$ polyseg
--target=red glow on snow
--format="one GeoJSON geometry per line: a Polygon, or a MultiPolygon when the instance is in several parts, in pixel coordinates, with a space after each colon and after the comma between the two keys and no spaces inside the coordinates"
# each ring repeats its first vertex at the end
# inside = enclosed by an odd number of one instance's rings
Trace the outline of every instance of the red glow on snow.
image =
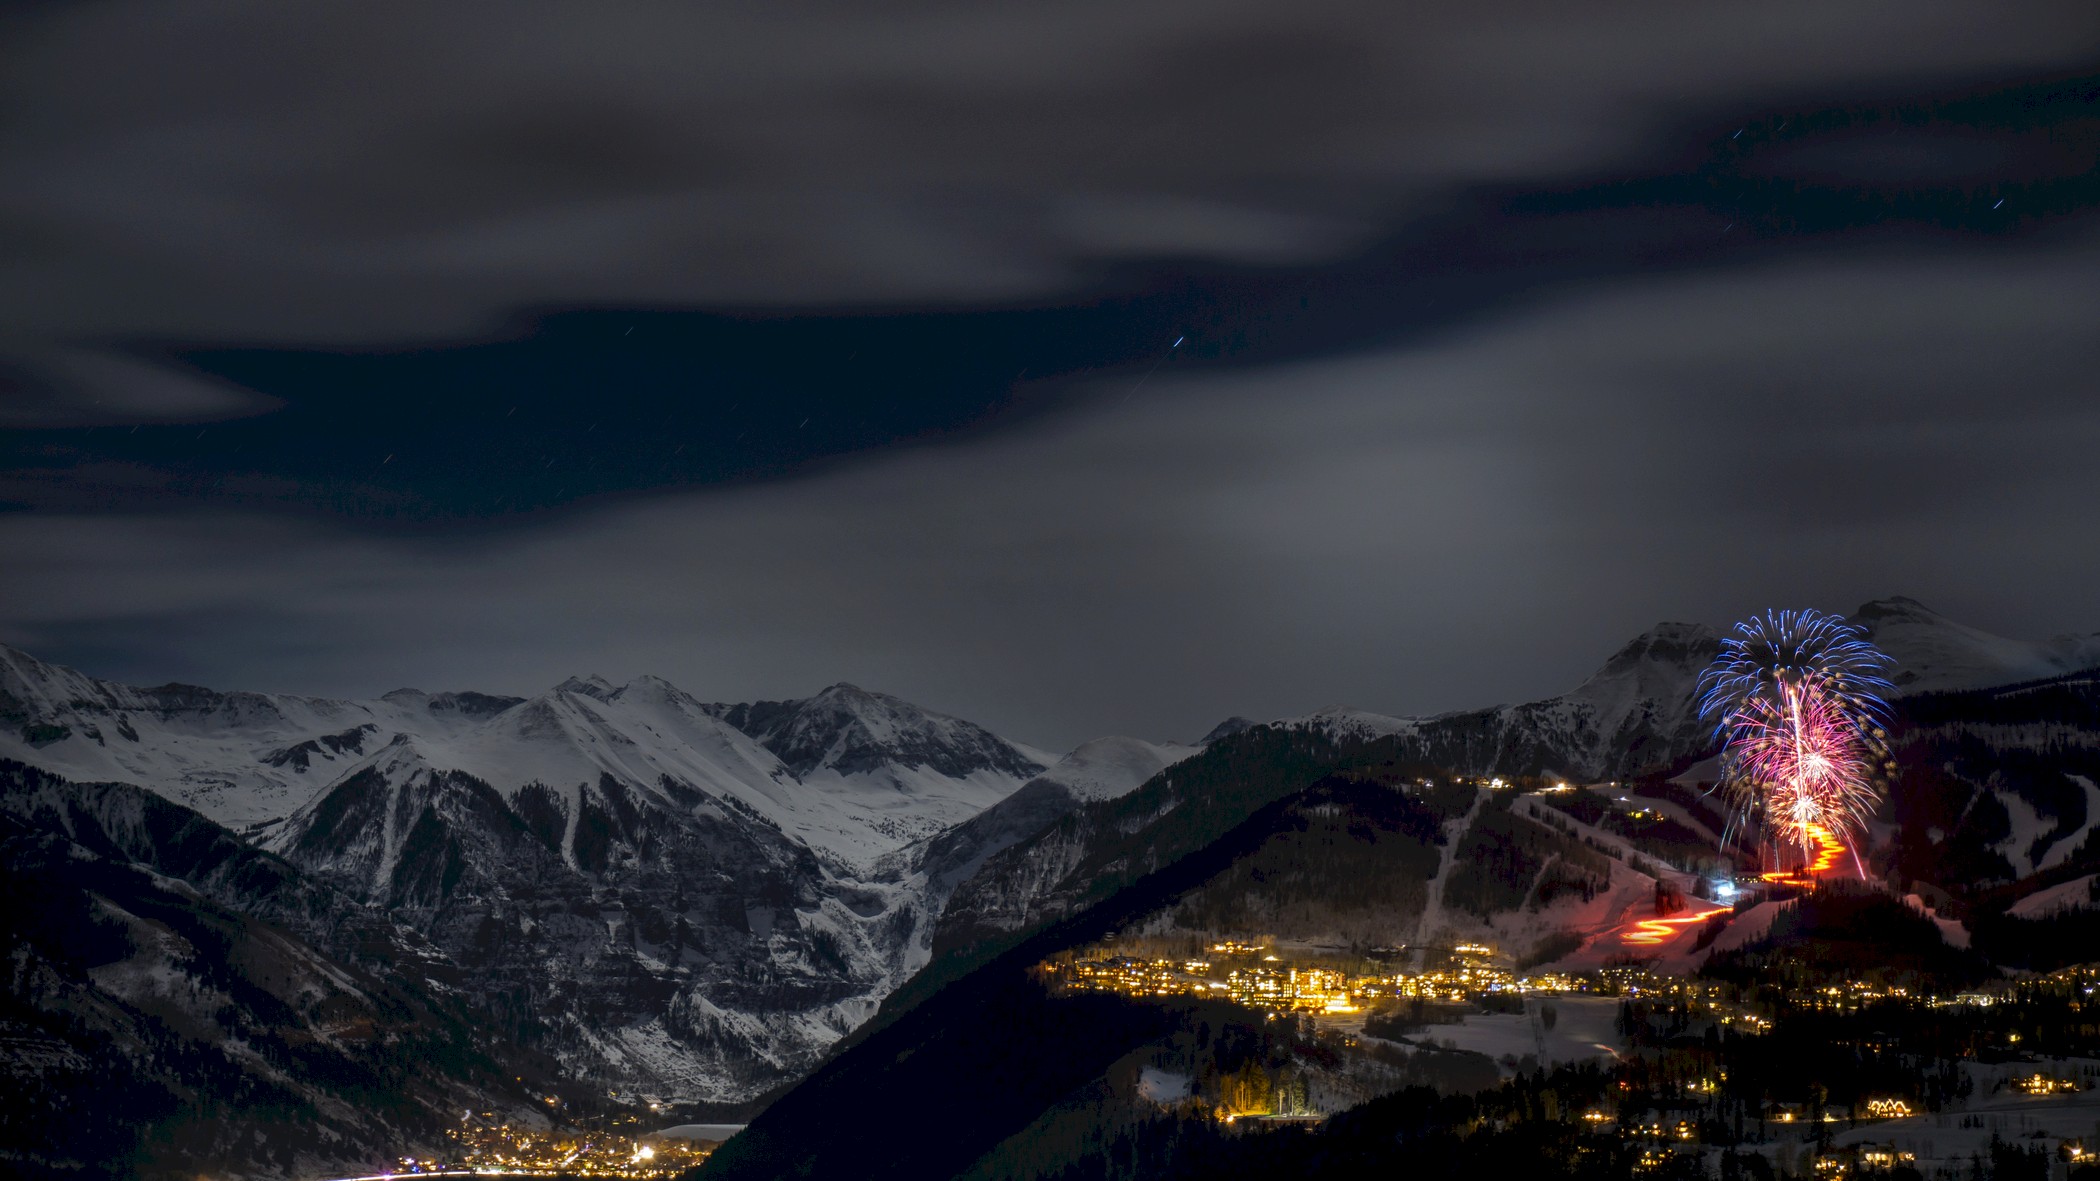
{"type": "Polygon", "coordinates": [[[1675,937],[1681,927],[1700,922],[1714,915],[1729,911],[1731,907],[1721,906],[1695,912],[1635,921],[1622,936],[1623,942],[1630,945],[1647,946],[1658,946],[1675,937]]]}

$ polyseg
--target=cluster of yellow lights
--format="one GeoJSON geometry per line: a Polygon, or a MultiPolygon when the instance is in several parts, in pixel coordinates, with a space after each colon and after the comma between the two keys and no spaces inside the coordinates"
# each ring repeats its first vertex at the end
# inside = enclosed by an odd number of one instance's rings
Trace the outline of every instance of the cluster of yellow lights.
{"type": "MultiPolygon", "coordinates": [[[[709,1157],[714,1145],[673,1139],[646,1142],[631,1136],[560,1131],[473,1120],[472,1116],[447,1134],[458,1147],[459,1159],[452,1167],[481,1172],[548,1173],[575,1176],[642,1178],[667,1177],[696,1167],[709,1157]]],[[[408,1171],[437,1172],[446,1167],[424,1160],[408,1171]]]]}
{"type": "Polygon", "coordinates": [[[1418,999],[1456,1002],[1484,992],[1501,992],[1533,985],[1485,961],[1495,950],[1485,945],[1469,944],[1457,949],[1468,958],[1455,965],[1418,972],[1354,974],[1329,966],[1288,962],[1263,949],[1241,945],[1212,945],[1211,959],[1117,956],[1081,959],[1051,967],[1069,988],[1147,997],[1202,995],[1223,997],[1271,1013],[1304,1012],[1347,1016],[1385,999],[1418,999]],[[1216,962],[1225,958],[1253,959],[1252,963],[1230,966],[1216,962]]]}
{"type": "Polygon", "coordinates": [[[2047,1075],[2038,1072],[2014,1080],[2014,1087],[2026,1095],[2045,1095],[2078,1091],[2079,1087],[2074,1081],[2047,1075]]]}
{"type": "Polygon", "coordinates": [[[1872,1118],[1895,1119],[1908,1117],[1915,1113],[1908,1101],[1900,1098],[1880,1097],[1870,1099],[1865,1103],[1866,1114],[1872,1118]]]}
{"type": "Polygon", "coordinates": [[[1697,1138],[1697,1128],[1691,1121],[1682,1119],[1666,1125],[1660,1119],[1650,1119],[1642,1122],[1628,1125],[1621,1130],[1621,1137],[1629,1139],[1692,1141],[1697,1138]]]}
{"type": "MultiPolygon", "coordinates": [[[[1587,993],[1669,997],[1694,1004],[1718,1022],[1749,1032],[1767,1032],[1772,1024],[1771,1016],[1725,998],[1701,982],[1656,975],[1641,965],[1612,965],[1591,973],[1519,976],[1492,963],[1496,948],[1471,942],[1453,947],[1451,964],[1419,971],[1344,972],[1326,964],[1290,961],[1266,946],[1227,942],[1210,945],[1207,957],[1144,957],[1111,954],[1111,947],[1098,947],[1067,963],[1045,965],[1069,987],[1147,996],[1220,995],[1273,1011],[1356,1012],[1392,998],[1460,1002],[1477,995],[1499,993],[1587,993]]],[[[1851,980],[1796,995],[1793,1004],[1814,1010],[1855,1011],[1869,1003],[1888,1000],[1915,1000],[1934,1005],[1988,1003],[1991,994],[1961,994],[1955,999],[1917,994],[1906,988],[1868,980],[1851,980]]]]}

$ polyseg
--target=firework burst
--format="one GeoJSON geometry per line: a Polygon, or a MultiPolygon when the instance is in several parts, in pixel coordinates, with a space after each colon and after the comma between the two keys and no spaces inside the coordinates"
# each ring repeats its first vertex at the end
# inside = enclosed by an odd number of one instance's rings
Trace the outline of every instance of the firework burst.
{"type": "Polygon", "coordinates": [[[1713,720],[1724,740],[1723,775],[1740,818],[1761,817],[1774,839],[1798,845],[1808,858],[1852,840],[1878,805],[1884,730],[1887,657],[1865,639],[1863,630],[1839,617],[1811,611],[1781,611],[1740,622],[1701,681],[1701,716],[1713,720]]]}

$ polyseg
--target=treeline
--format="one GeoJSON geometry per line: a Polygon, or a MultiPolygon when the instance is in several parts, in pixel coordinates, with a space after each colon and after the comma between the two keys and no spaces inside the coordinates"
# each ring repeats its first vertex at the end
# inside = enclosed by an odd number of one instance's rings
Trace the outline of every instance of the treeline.
{"type": "Polygon", "coordinates": [[[1248,855],[1184,898],[1172,914],[1179,929],[1223,933],[1269,930],[1336,933],[1366,942],[1381,942],[1407,935],[1426,902],[1426,887],[1440,863],[1440,814],[1409,795],[1363,777],[1337,776],[1315,785],[1287,806],[1278,830],[1248,855]]]}
{"type": "Polygon", "coordinates": [[[1861,979],[1908,987],[1916,991],[1952,991],[1998,975],[1992,964],[1975,950],[1949,946],[1934,921],[1876,887],[1838,881],[1822,883],[1776,915],[1765,937],[1710,959],[1702,969],[1704,975],[1741,984],[1761,983],[1787,988],[1806,988],[1861,979]]]}
{"type": "Polygon", "coordinates": [[[1609,860],[1599,852],[1543,824],[1515,815],[1508,799],[1496,799],[1479,813],[1456,851],[1453,869],[1445,884],[1444,900],[1448,906],[1485,917],[1526,908],[1538,909],[1563,896],[1578,895],[1587,901],[1608,886],[1609,860]]]}
{"type": "Polygon", "coordinates": [[[1969,726],[1976,725],[2012,726],[2037,724],[2070,726],[2088,731],[2100,731],[2100,674],[2086,672],[1982,690],[1920,694],[1903,698],[1899,704],[1899,727],[1969,726]]]}

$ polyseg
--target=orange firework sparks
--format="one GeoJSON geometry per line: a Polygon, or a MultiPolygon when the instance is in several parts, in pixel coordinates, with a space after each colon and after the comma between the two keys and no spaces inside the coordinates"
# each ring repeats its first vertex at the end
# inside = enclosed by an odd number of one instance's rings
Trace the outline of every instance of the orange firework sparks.
{"type": "Polygon", "coordinates": [[[1806,867],[1799,869],[1770,871],[1760,875],[1762,880],[1775,884],[1796,887],[1806,887],[1812,884],[1815,878],[1829,870],[1848,851],[1831,830],[1814,823],[1805,824],[1806,834],[1815,846],[1814,857],[1806,867]]]}

